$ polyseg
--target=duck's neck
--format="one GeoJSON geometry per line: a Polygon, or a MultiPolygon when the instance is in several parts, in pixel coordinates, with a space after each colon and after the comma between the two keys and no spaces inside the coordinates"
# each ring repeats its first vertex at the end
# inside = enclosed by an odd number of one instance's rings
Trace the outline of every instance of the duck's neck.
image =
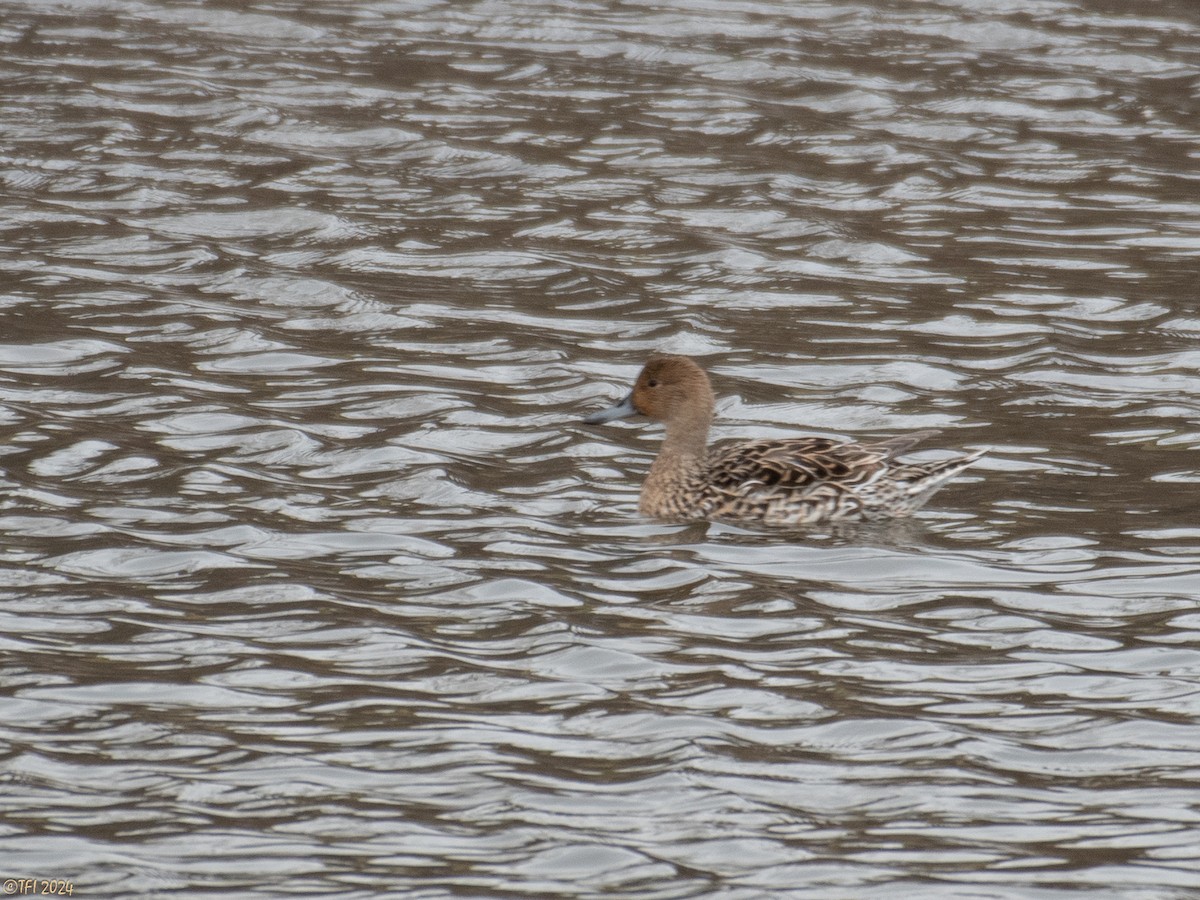
{"type": "Polygon", "coordinates": [[[712,410],[701,410],[692,415],[673,419],[667,423],[665,437],[658,457],[670,456],[687,460],[703,460],[706,454],[708,439],[712,418],[712,410]]]}
{"type": "Polygon", "coordinates": [[[699,498],[699,490],[704,481],[708,434],[711,421],[711,413],[688,420],[673,420],[668,423],[666,435],[657,457],[650,468],[642,488],[640,506],[643,514],[664,518],[686,516],[699,498]]]}

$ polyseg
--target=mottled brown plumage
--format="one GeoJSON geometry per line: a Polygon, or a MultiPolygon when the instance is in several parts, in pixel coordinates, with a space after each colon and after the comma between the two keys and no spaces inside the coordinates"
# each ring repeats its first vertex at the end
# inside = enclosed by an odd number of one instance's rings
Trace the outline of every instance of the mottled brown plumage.
{"type": "Polygon", "coordinates": [[[655,356],[646,363],[630,395],[621,404],[584,420],[594,424],[640,413],[666,422],[664,443],[643,484],[639,508],[643,514],[659,518],[691,520],[712,519],[775,526],[795,526],[827,521],[865,521],[910,515],[951,478],[979,458],[983,451],[930,463],[902,464],[893,458],[936,432],[926,431],[866,444],[815,437],[734,442],[707,449],[707,441],[715,400],[706,374],[692,359],[680,356],[655,356]]]}

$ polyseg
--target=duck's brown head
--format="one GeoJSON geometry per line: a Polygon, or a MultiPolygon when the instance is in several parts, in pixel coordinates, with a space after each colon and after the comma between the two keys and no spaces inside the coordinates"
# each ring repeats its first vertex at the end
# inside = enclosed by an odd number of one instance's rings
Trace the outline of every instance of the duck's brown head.
{"type": "Polygon", "coordinates": [[[656,356],[649,360],[639,375],[632,393],[633,406],[639,412],[651,418],[668,422],[682,419],[711,418],[714,399],[708,377],[698,364],[686,356],[656,356]]]}
{"type": "Polygon", "coordinates": [[[706,426],[711,419],[714,403],[713,393],[707,376],[698,364],[688,357],[672,355],[660,355],[651,358],[644,366],[636,381],[632,392],[620,404],[584,419],[591,425],[639,414],[670,423],[687,421],[706,426]]]}

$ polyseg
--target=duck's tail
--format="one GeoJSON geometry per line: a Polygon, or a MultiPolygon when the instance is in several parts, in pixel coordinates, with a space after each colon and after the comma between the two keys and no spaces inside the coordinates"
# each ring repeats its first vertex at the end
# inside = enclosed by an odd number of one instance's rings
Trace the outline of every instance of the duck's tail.
{"type": "Polygon", "coordinates": [[[977,461],[985,454],[986,450],[979,450],[966,455],[931,462],[910,464],[902,467],[895,472],[895,480],[906,485],[906,492],[913,502],[912,509],[916,509],[950,480],[977,461]]]}

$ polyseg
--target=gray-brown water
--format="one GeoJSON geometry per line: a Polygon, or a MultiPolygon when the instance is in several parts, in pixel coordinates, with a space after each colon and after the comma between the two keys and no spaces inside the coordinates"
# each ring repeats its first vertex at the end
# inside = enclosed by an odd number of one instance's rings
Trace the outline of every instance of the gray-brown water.
{"type": "Polygon", "coordinates": [[[1186,898],[1200,892],[1200,300],[1200,8],[1190,2],[508,2],[0,2],[0,810],[0,878],[69,879],[77,897],[421,897],[1186,898]],[[651,424],[586,428],[577,419],[617,398],[652,349],[691,353],[713,371],[723,437],[811,432],[870,437],[938,427],[929,452],[988,446],[989,456],[904,526],[784,535],[638,519],[635,495],[661,431],[651,424]]]}

